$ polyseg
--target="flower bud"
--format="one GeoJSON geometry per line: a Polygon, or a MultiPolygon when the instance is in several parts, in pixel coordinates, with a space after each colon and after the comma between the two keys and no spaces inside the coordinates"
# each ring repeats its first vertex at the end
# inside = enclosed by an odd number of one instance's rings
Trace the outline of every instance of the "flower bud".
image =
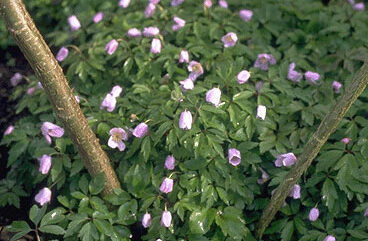
{"type": "Polygon", "coordinates": [[[250,72],[246,71],[248,70],[244,70],[240,72],[239,72],[237,76],[237,79],[239,84],[243,84],[248,81],[248,80],[250,77],[250,72]]]}
{"type": "Polygon", "coordinates": [[[179,127],[182,129],[186,130],[190,130],[192,126],[192,115],[190,111],[185,111],[181,113],[179,120],[179,127]]]}
{"type": "Polygon", "coordinates": [[[58,52],[56,56],[57,61],[60,62],[61,62],[68,56],[69,52],[68,48],[62,47],[58,52]]]}
{"type": "Polygon", "coordinates": [[[18,73],[16,73],[11,77],[10,81],[12,86],[15,86],[19,84],[19,83],[22,79],[23,78],[21,74],[17,72],[18,73]]]}
{"type": "Polygon", "coordinates": [[[184,50],[181,50],[179,57],[179,63],[189,63],[189,55],[188,51],[184,50]]]}
{"type": "Polygon", "coordinates": [[[100,109],[108,108],[107,109],[108,112],[112,112],[115,109],[117,101],[116,102],[116,98],[109,93],[105,96],[105,97],[100,106],[100,109]]]}
{"type": "Polygon", "coordinates": [[[216,107],[219,105],[221,97],[221,90],[218,88],[214,88],[210,90],[206,93],[206,101],[212,104],[216,107]]]}
{"type": "Polygon", "coordinates": [[[236,166],[240,164],[241,160],[241,156],[240,151],[234,148],[232,148],[228,150],[228,155],[229,163],[234,166],[236,166]]]}
{"type": "Polygon", "coordinates": [[[165,227],[170,227],[172,219],[172,215],[171,215],[170,211],[166,211],[166,209],[162,214],[161,221],[161,225],[165,227]]]}
{"type": "Polygon", "coordinates": [[[41,131],[44,136],[49,144],[51,144],[51,137],[55,137],[59,138],[63,136],[64,132],[64,129],[60,127],[59,126],[49,122],[43,122],[42,126],[41,127],[41,131]]]}
{"type": "Polygon", "coordinates": [[[300,73],[294,70],[295,68],[295,63],[291,63],[289,66],[288,74],[287,78],[292,81],[295,82],[300,82],[303,77],[304,76],[300,73]]]}
{"type": "Polygon", "coordinates": [[[159,39],[155,38],[153,40],[152,38],[151,47],[151,51],[153,54],[157,54],[161,52],[161,41],[159,39]]]}
{"type": "Polygon", "coordinates": [[[128,36],[133,38],[138,37],[142,36],[141,35],[141,31],[140,31],[136,28],[132,28],[128,30],[127,34],[128,36]]]}
{"type": "Polygon", "coordinates": [[[51,190],[49,188],[45,187],[46,188],[41,189],[37,195],[35,197],[35,201],[39,203],[40,203],[41,207],[42,206],[46,203],[50,202],[51,198],[51,190]]]}
{"type": "Polygon", "coordinates": [[[246,22],[250,21],[253,15],[253,12],[251,10],[243,9],[244,10],[240,10],[239,14],[240,18],[246,22]]]}
{"type": "Polygon", "coordinates": [[[69,17],[68,20],[70,26],[72,30],[73,31],[74,31],[78,30],[81,26],[81,25],[78,19],[75,15],[73,15],[69,17]]]}
{"type": "Polygon", "coordinates": [[[256,118],[260,118],[260,119],[264,120],[266,116],[266,107],[262,105],[258,105],[257,110],[256,118]]]}
{"type": "Polygon", "coordinates": [[[160,30],[156,27],[154,26],[150,26],[152,27],[147,27],[143,29],[143,35],[146,37],[153,37],[159,34],[160,34],[160,30]]]}
{"type": "Polygon", "coordinates": [[[167,168],[169,170],[173,170],[175,167],[175,159],[173,155],[169,155],[165,160],[165,165],[164,163],[165,168],[167,168]]]}
{"type": "Polygon", "coordinates": [[[123,8],[127,8],[129,6],[130,2],[130,0],[120,0],[119,2],[119,6],[123,8]]]}
{"type": "Polygon", "coordinates": [[[318,73],[310,71],[308,71],[304,74],[305,78],[311,83],[314,84],[318,83],[316,81],[320,79],[320,75],[318,73]]]}
{"type": "Polygon", "coordinates": [[[107,54],[112,55],[116,50],[119,44],[118,43],[115,39],[113,39],[107,43],[105,49],[107,53],[107,54]]]}
{"type": "Polygon", "coordinates": [[[177,31],[183,27],[185,26],[186,22],[186,21],[180,18],[175,16],[173,19],[174,23],[175,22],[173,26],[172,27],[173,31],[177,31]]]}
{"type": "Polygon", "coordinates": [[[335,93],[339,93],[340,91],[340,87],[341,89],[342,85],[341,83],[337,81],[333,81],[332,87],[335,92],[335,93]]]}
{"type": "Polygon", "coordinates": [[[167,178],[165,178],[162,183],[160,187],[160,191],[167,194],[168,193],[172,191],[173,189],[173,179],[167,178]]]}
{"type": "Polygon", "coordinates": [[[148,125],[144,123],[139,123],[141,124],[138,124],[135,128],[132,133],[135,137],[140,138],[144,137],[148,132],[148,125]]]}
{"type": "Polygon", "coordinates": [[[104,15],[103,12],[99,12],[95,14],[93,18],[94,23],[98,23],[99,22],[103,19],[104,15]]]}
{"type": "Polygon", "coordinates": [[[31,87],[27,89],[27,95],[32,95],[35,91],[36,90],[35,87],[31,87]]]}
{"type": "Polygon", "coordinates": [[[275,162],[275,166],[277,167],[286,166],[290,166],[295,164],[297,160],[296,156],[292,153],[285,153],[287,154],[282,154],[278,156],[275,162]]]}
{"type": "Polygon", "coordinates": [[[192,80],[188,78],[184,80],[179,82],[181,86],[184,90],[190,90],[194,88],[194,84],[192,80]]]}
{"type": "Polygon", "coordinates": [[[361,11],[365,10],[365,6],[364,2],[362,2],[355,4],[353,7],[353,9],[357,11],[361,11]]]}
{"type": "Polygon", "coordinates": [[[309,220],[312,221],[312,222],[317,220],[319,216],[319,212],[318,208],[312,208],[309,213],[309,220]]]}
{"type": "Polygon", "coordinates": [[[52,161],[52,160],[51,156],[45,155],[44,155],[39,159],[40,163],[40,166],[39,171],[43,174],[47,174],[49,171],[51,167],[52,161]]]}
{"type": "Polygon", "coordinates": [[[351,139],[346,137],[342,139],[341,142],[347,145],[348,144],[350,144],[348,143],[352,140],[351,139]]]}
{"type": "Polygon", "coordinates": [[[325,237],[324,241],[336,241],[336,238],[334,236],[330,235],[329,235],[325,237]]]}
{"type": "Polygon", "coordinates": [[[206,8],[211,8],[212,6],[212,1],[210,0],[206,0],[203,2],[203,6],[206,8]]]}
{"type": "Polygon", "coordinates": [[[228,8],[228,4],[226,0],[219,0],[219,2],[218,2],[220,7],[224,8],[228,8]]]}
{"type": "Polygon", "coordinates": [[[171,2],[171,6],[177,6],[183,3],[185,1],[183,0],[172,0],[171,2]]]}
{"type": "Polygon", "coordinates": [[[299,185],[297,184],[295,184],[289,195],[291,197],[293,197],[293,199],[300,199],[300,189],[301,189],[299,185]]]}
{"type": "Polygon", "coordinates": [[[7,135],[11,134],[14,130],[14,126],[13,125],[9,125],[11,126],[8,126],[4,133],[4,136],[7,135]]]}
{"type": "Polygon", "coordinates": [[[148,18],[152,16],[155,12],[156,7],[155,4],[149,3],[146,8],[144,12],[145,17],[148,18]]]}
{"type": "Polygon", "coordinates": [[[119,97],[122,91],[122,87],[121,87],[118,85],[117,85],[113,87],[111,92],[110,93],[112,96],[116,98],[119,97]]]}
{"type": "Polygon", "coordinates": [[[142,224],[144,228],[148,228],[151,224],[151,214],[148,213],[144,214],[144,215],[142,219],[142,224]]]}

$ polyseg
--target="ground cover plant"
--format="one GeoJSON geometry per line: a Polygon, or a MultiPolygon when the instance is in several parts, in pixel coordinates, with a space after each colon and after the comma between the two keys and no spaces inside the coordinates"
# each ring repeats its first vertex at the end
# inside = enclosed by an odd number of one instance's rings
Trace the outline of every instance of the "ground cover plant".
{"type": "MultiPolygon", "coordinates": [[[[29,111],[4,133],[1,144],[9,147],[6,177],[0,181],[0,206],[19,205],[20,199],[27,195],[34,201],[27,220],[14,221],[7,229],[16,233],[12,241],[29,233],[46,240],[255,240],[256,225],[273,192],[296,162],[309,138],[349,84],[367,56],[367,16],[363,3],[348,1],[332,1],[325,5],[319,1],[243,1],[233,0],[214,2],[189,0],[133,1],[66,1],[57,4],[63,7],[51,15],[56,23],[56,29],[45,34],[46,40],[53,48],[89,124],[96,134],[102,147],[108,155],[122,186],[109,195],[101,195],[105,176],[90,177],[70,139],[65,135],[36,76],[14,75],[10,81],[15,87],[12,98],[17,101],[16,113],[29,111]]],[[[313,164],[294,187],[284,205],[265,232],[263,240],[368,240],[368,163],[368,113],[367,108],[368,94],[366,89],[349,111],[322,149],[313,164]]],[[[42,1],[35,1],[28,7],[38,10],[42,1]]],[[[44,10],[39,12],[42,19],[48,12],[44,10]]]]}

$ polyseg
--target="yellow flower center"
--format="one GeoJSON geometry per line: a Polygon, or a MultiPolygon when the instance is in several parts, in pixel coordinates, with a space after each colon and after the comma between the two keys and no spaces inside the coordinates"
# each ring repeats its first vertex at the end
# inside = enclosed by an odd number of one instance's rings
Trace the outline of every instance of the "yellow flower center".
{"type": "Polygon", "coordinates": [[[267,63],[267,59],[263,57],[262,56],[259,60],[261,64],[266,64],[267,63]]]}
{"type": "Polygon", "coordinates": [[[122,140],[123,136],[122,133],[118,132],[116,134],[115,132],[112,136],[112,137],[114,141],[114,142],[118,142],[122,140]]]}
{"type": "Polygon", "coordinates": [[[200,72],[200,68],[201,69],[199,64],[196,64],[192,66],[192,70],[195,72],[200,72]]]}
{"type": "Polygon", "coordinates": [[[233,42],[233,37],[232,39],[231,35],[230,35],[226,37],[226,40],[229,42],[233,42]]]}

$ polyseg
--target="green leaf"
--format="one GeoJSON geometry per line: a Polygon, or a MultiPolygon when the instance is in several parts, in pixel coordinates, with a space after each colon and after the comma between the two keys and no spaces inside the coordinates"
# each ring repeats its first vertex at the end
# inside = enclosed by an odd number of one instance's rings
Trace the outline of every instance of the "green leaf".
{"type": "Polygon", "coordinates": [[[368,239],[368,233],[362,230],[355,230],[349,229],[351,230],[347,230],[348,233],[352,235],[352,237],[360,239],[368,239]]]}
{"type": "Polygon", "coordinates": [[[143,155],[144,161],[147,162],[147,161],[149,158],[149,157],[151,150],[151,142],[149,137],[145,137],[142,143],[142,147],[141,151],[143,155]]]}
{"type": "Polygon", "coordinates": [[[15,241],[19,240],[19,239],[27,234],[31,231],[31,229],[28,231],[23,231],[15,234],[9,241],[15,241]]]}
{"type": "Polygon", "coordinates": [[[200,108],[200,109],[205,111],[210,112],[217,114],[225,114],[227,113],[219,108],[221,107],[217,107],[217,108],[211,105],[205,104],[203,104],[200,108]]]}
{"type": "Polygon", "coordinates": [[[30,210],[29,217],[31,221],[36,225],[34,226],[38,226],[39,223],[41,219],[44,215],[46,211],[47,205],[45,205],[40,208],[39,209],[37,205],[33,205],[30,210]]]}
{"type": "Polygon", "coordinates": [[[216,187],[217,192],[221,200],[225,202],[226,205],[230,205],[228,198],[227,193],[224,189],[220,187],[216,187]]]}
{"type": "Polygon", "coordinates": [[[11,232],[24,232],[29,233],[27,232],[31,231],[31,229],[28,224],[27,222],[23,221],[13,221],[11,225],[7,226],[7,230],[11,232]]]}
{"type": "Polygon", "coordinates": [[[254,95],[254,93],[250,91],[244,91],[240,92],[234,95],[233,97],[233,101],[238,101],[243,99],[247,99],[252,96],[254,95]]]}
{"type": "Polygon", "coordinates": [[[114,231],[113,232],[113,227],[108,221],[100,219],[93,219],[93,222],[99,231],[99,232],[108,236],[110,236],[112,235],[114,231]]]}
{"type": "Polygon", "coordinates": [[[184,162],[185,167],[189,169],[190,170],[198,170],[203,169],[206,165],[207,167],[207,163],[206,159],[202,158],[198,158],[196,159],[191,159],[184,162]]]}
{"type": "Polygon", "coordinates": [[[336,191],[334,183],[328,178],[327,178],[324,183],[322,189],[322,194],[324,198],[325,196],[326,201],[326,205],[330,211],[332,210],[335,200],[337,200],[338,196],[337,195],[337,191],[336,191]]]}
{"type": "Polygon", "coordinates": [[[217,225],[219,225],[222,231],[226,236],[228,235],[234,239],[241,240],[246,238],[249,233],[248,229],[245,225],[245,221],[241,218],[242,214],[243,213],[239,210],[233,207],[226,207],[222,215],[217,215],[215,218],[217,225]]]}
{"type": "Polygon", "coordinates": [[[289,221],[285,226],[282,231],[281,234],[282,241],[287,241],[291,240],[294,230],[294,225],[293,221],[289,221]]]}
{"type": "Polygon", "coordinates": [[[15,163],[20,155],[25,152],[28,146],[29,142],[27,139],[25,139],[18,142],[14,145],[12,147],[8,153],[9,155],[7,165],[7,167],[11,166],[14,162],[15,163]]]}
{"type": "Polygon", "coordinates": [[[190,215],[189,222],[189,226],[191,233],[196,234],[204,234],[208,232],[214,220],[216,214],[216,210],[211,208],[212,209],[207,209],[195,211],[190,215]]]}
{"type": "Polygon", "coordinates": [[[88,222],[81,228],[79,232],[78,237],[82,237],[82,241],[89,241],[98,240],[99,238],[98,232],[94,224],[90,222],[88,222]]]}
{"type": "Polygon", "coordinates": [[[40,226],[42,227],[43,226],[51,224],[55,224],[60,222],[65,219],[65,216],[62,214],[66,212],[65,211],[63,208],[58,208],[49,212],[42,218],[40,226]]]}
{"type": "Polygon", "coordinates": [[[105,180],[105,174],[102,172],[97,175],[97,176],[93,178],[89,185],[89,190],[90,194],[95,195],[99,194],[104,188],[105,180]]]}
{"type": "Polygon", "coordinates": [[[65,230],[61,227],[57,225],[45,225],[47,226],[43,226],[39,228],[39,231],[46,233],[52,233],[50,234],[60,235],[65,234],[65,230]]]}
{"type": "Polygon", "coordinates": [[[87,195],[88,193],[88,181],[87,176],[85,173],[79,180],[79,188],[83,193],[83,194],[87,195]]]}
{"type": "Polygon", "coordinates": [[[333,150],[325,152],[318,157],[318,162],[316,168],[316,172],[324,171],[328,171],[328,169],[332,167],[340,158],[343,154],[345,152],[338,150],[333,150]]]}
{"type": "Polygon", "coordinates": [[[129,225],[135,223],[136,221],[136,216],[138,205],[137,206],[137,201],[134,199],[120,206],[118,210],[118,217],[120,222],[125,225],[129,225]]]}

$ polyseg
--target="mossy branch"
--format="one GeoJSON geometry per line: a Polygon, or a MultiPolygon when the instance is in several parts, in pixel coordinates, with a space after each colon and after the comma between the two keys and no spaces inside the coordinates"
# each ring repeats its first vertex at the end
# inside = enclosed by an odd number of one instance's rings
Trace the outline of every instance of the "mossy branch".
{"type": "Polygon", "coordinates": [[[60,66],[39,32],[21,0],[0,0],[0,13],[6,24],[8,30],[12,35],[34,71],[41,82],[57,116],[65,129],[67,134],[71,139],[91,176],[93,177],[102,172],[106,174],[104,194],[112,193],[113,189],[120,188],[120,184],[116,174],[111,165],[108,157],[101,147],[98,140],[90,127],[71,90],[60,66]]]}
{"type": "Polygon", "coordinates": [[[368,65],[366,62],[360,69],[349,86],[346,89],[345,93],[340,98],[337,103],[325,117],[316,131],[309,140],[304,149],[302,154],[298,158],[298,162],[288,173],[283,181],[276,190],[270,202],[264,211],[258,224],[257,233],[257,238],[261,238],[266,228],[282,205],[293,187],[302,175],[302,174],[306,172],[309,167],[321,148],[327,140],[330,135],[334,132],[339,123],[351,106],[367,86],[368,80],[368,65]]]}

